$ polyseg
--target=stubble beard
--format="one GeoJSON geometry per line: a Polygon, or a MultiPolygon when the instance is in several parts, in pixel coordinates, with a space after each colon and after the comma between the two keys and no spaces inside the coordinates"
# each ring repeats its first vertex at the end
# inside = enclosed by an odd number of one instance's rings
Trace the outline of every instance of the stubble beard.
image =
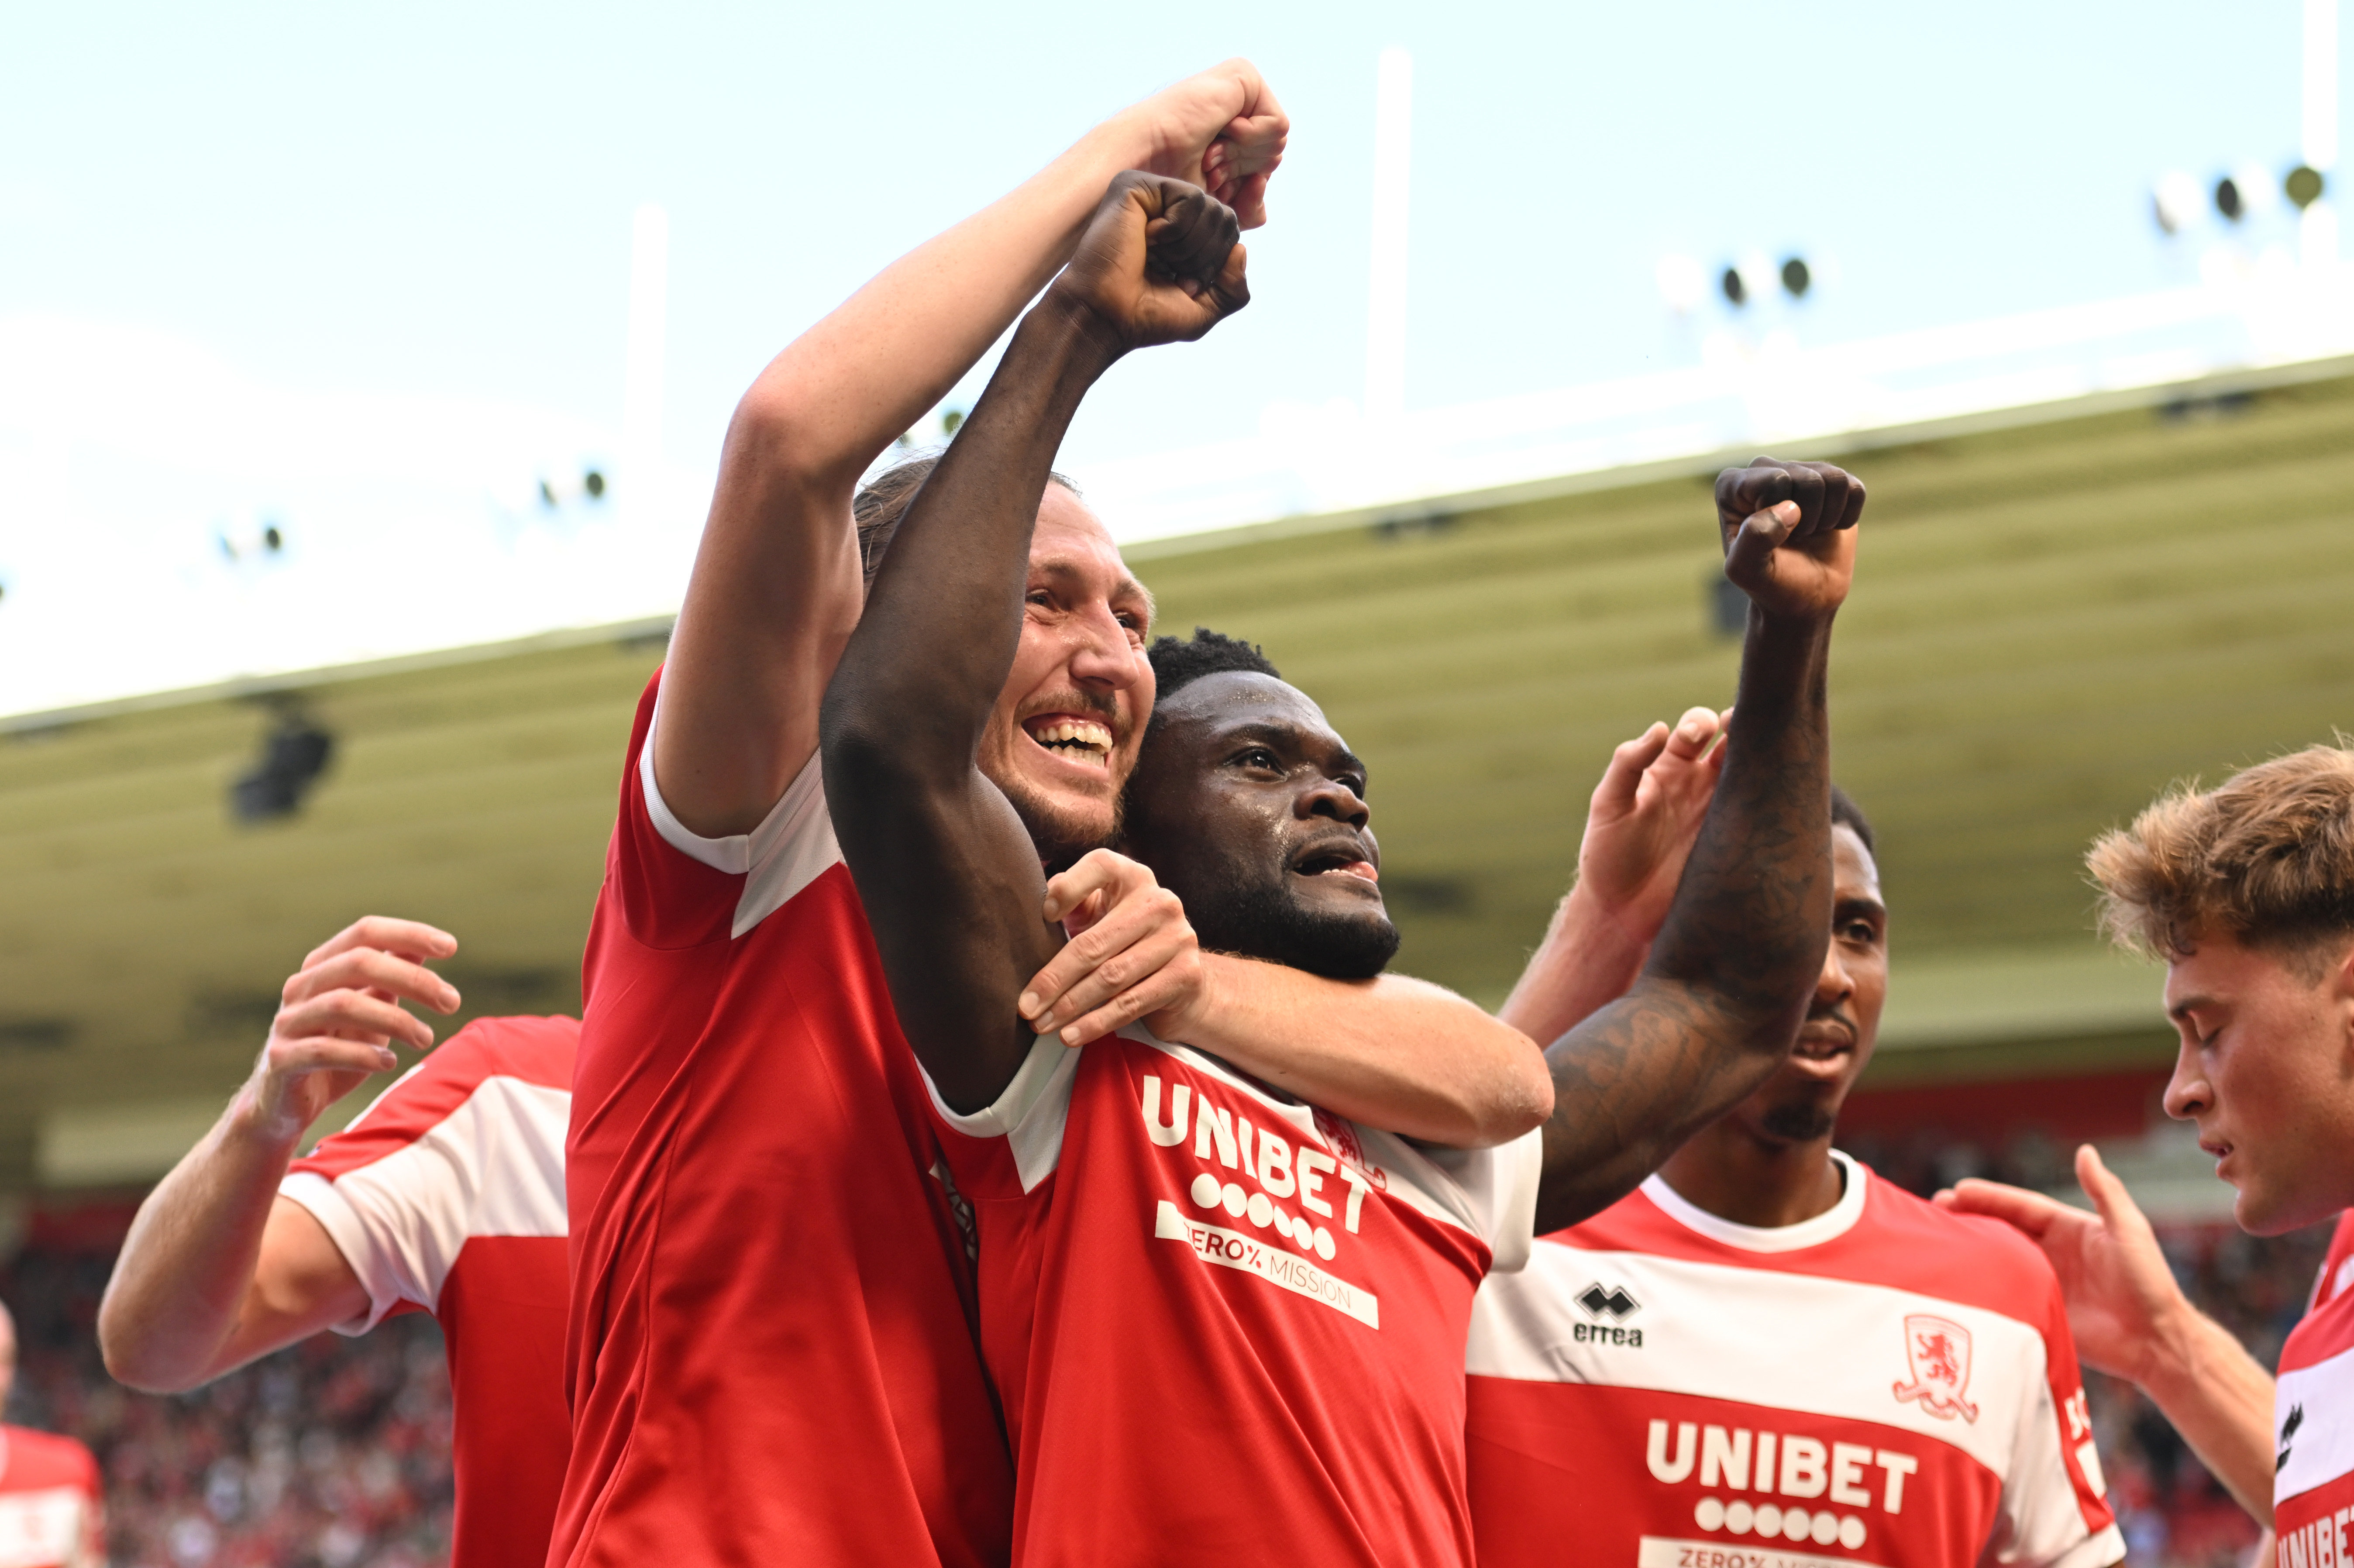
{"type": "Polygon", "coordinates": [[[1311,910],[1289,895],[1284,885],[1233,875],[1213,896],[1198,902],[1187,899],[1187,914],[1204,948],[1276,963],[1333,980],[1366,980],[1381,974],[1399,949],[1401,936],[1385,915],[1376,919],[1311,910]]]}
{"type": "Polygon", "coordinates": [[[1795,1143],[1811,1142],[1829,1138],[1836,1127],[1836,1113],[1821,1104],[1810,1101],[1796,1101],[1778,1104],[1768,1107],[1758,1123],[1769,1136],[1795,1143]]]}
{"type": "Polygon", "coordinates": [[[1093,849],[1111,846],[1119,837],[1122,819],[1122,796],[1116,793],[1102,806],[1076,810],[1063,801],[1033,788],[1024,779],[999,780],[998,784],[1030,837],[1044,868],[1052,874],[1065,869],[1093,849]]]}

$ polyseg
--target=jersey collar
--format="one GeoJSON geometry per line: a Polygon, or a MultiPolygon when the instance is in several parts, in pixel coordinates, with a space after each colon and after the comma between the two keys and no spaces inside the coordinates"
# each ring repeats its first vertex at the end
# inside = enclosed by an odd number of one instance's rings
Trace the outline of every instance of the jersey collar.
{"type": "Polygon", "coordinates": [[[1757,1227],[1736,1223],[1702,1210],[1679,1194],[1656,1172],[1645,1181],[1640,1190],[1666,1215],[1695,1233],[1730,1246],[1757,1253],[1785,1253],[1821,1245],[1846,1234],[1862,1215],[1866,1199],[1867,1174],[1862,1166],[1842,1152],[1832,1149],[1829,1156],[1841,1166],[1844,1190],[1839,1202],[1829,1210],[1808,1220],[1782,1227],[1757,1227]]]}

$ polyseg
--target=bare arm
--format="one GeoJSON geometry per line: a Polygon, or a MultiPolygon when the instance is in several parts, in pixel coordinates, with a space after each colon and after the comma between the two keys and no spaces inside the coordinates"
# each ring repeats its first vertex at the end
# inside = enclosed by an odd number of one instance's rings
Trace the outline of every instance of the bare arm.
{"type": "Polygon", "coordinates": [[[1020,325],[985,394],[901,522],[866,609],[825,698],[822,740],[826,791],[838,837],[874,930],[903,1031],[949,1106],[966,1112],[996,1100],[1035,1039],[1016,1006],[1025,982],[1060,945],[1061,932],[1043,917],[1044,880],[1037,852],[1004,795],[978,768],[977,746],[1013,664],[1024,624],[1029,543],[1053,458],[1085,391],[1129,347],[1199,335],[1246,299],[1233,214],[1195,188],[1133,172],[1116,178],[1090,222],[1074,261],[1020,325]]]}
{"type": "Polygon", "coordinates": [[[1161,887],[1150,868],[1111,851],[1097,850],[1047,883],[1044,917],[1062,921],[1072,938],[1026,985],[1018,1007],[1038,1033],[1058,1033],[1066,1045],[1080,1046],[1142,1018],[1161,1038],[1196,1046],[1334,1114],[1430,1143],[1473,1149],[1506,1142],[1541,1124],[1551,1110],[1553,1090],[1542,1054],[1528,1036],[1445,989],[1397,975],[1343,981],[1228,954],[1203,952],[1177,895],[1161,887]]]}
{"type": "Polygon", "coordinates": [[[819,702],[862,608],[861,571],[850,509],[856,481],[872,461],[964,375],[1064,262],[1113,174],[1135,166],[1223,185],[1259,221],[1267,176],[1280,159],[1288,122],[1249,62],[1233,59],[1109,120],[1018,189],[896,262],[771,361],[739,404],[726,438],[714,499],[669,653],[653,766],[664,800],[684,825],[707,838],[747,832],[763,819],[817,747],[819,702]]]}
{"type": "Polygon", "coordinates": [[[2148,1395],[2200,1459],[2258,1523],[2269,1529],[2273,1521],[2274,1380],[2222,1326],[2202,1314],[2182,1293],[2143,1213],[2089,1144],[2076,1151],[2076,1175],[2097,1211],[2091,1214],[2037,1192],[1982,1180],[1967,1180],[1936,1198],[1946,1207],[2002,1219],[2041,1246],[2058,1276],[2079,1355],[2088,1365],[2134,1383],[2148,1395]]]}
{"type": "Polygon", "coordinates": [[[429,926],[373,917],[356,923],[312,954],[284,989],[282,1004],[252,1074],[210,1133],[155,1187],[136,1215],[102,1300],[98,1327],[106,1365],[118,1381],[149,1392],[175,1392],[196,1386],[267,1352],[364,1312],[369,1302],[357,1278],[317,1219],[277,1192],[305,1131],[325,1107],[394,1063],[390,1040],[429,1048],[433,1031],[397,1004],[404,997],[447,1013],[457,1009],[458,993],[421,963],[454,952],[455,939],[429,926]]]}
{"type": "Polygon", "coordinates": [[[1427,1142],[1459,1148],[1490,1147],[1518,1138],[1546,1120],[1554,1093],[1542,1054],[1529,1037],[1445,988],[1404,976],[1385,975],[1368,980],[1335,980],[1255,959],[1207,954],[1211,980],[1193,1010],[1159,1034],[1212,1053],[1305,1101],[1347,1118],[1427,1142]]]}
{"type": "Polygon", "coordinates": [[[1633,990],[1577,1025],[1548,1049],[1557,1098],[1547,1128],[1538,1219],[1540,1232],[1576,1223],[1626,1194],[1692,1133],[1751,1092],[1787,1054],[1826,952],[1831,900],[1827,663],[1831,620],[1848,588],[1863,486],[1835,468],[1760,461],[1719,478],[1720,525],[1727,539],[1726,572],[1753,599],[1726,761],[1664,927],[1633,990]]]}
{"type": "Polygon", "coordinates": [[[1546,934],[1499,1015],[1534,1040],[1553,1041],[1631,988],[1667,916],[1723,764],[1725,750],[1715,744],[1731,716],[1695,706],[1672,726],[1655,723],[1642,736],[1618,746],[1592,797],[1575,885],[1555,909],[1546,934]]]}

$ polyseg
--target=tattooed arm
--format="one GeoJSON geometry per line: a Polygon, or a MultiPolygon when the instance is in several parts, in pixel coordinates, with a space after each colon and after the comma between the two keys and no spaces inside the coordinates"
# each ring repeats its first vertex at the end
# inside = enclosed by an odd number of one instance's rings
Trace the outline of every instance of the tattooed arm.
{"type": "Polygon", "coordinates": [[[1633,989],[1560,1037],[1547,1051],[1557,1098],[1546,1131],[1537,1229],[1548,1232],[1588,1217],[1633,1189],[1692,1133],[1749,1095],[1787,1054],[1823,959],[1830,924],[1829,789],[1826,673],[1831,621],[1849,588],[1864,487],[1839,468],[1761,460],[1720,476],[1716,493],[1728,575],[1753,600],[1723,774],[1662,929],[1633,989]]]}

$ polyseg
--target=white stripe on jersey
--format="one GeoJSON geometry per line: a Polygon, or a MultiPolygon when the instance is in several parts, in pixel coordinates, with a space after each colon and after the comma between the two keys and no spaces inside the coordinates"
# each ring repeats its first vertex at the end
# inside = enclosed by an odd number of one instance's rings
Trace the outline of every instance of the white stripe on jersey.
{"type": "Polygon", "coordinates": [[[2312,1365],[2281,1373],[2277,1381],[2275,1434],[2292,1412],[2301,1412],[2295,1433],[2282,1444],[2288,1450],[2276,1473],[2274,1498],[2280,1503],[2354,1470],[2354,1348],[2312,1365]]]}
{"type": "Polygon", "coordinates": [[[1878,1285],[1625,1252],[1600,1252],[1549,1243],[1538,1246],[1523,1275],[1483,1286],[1475,1308],[1467,1360],[1469,1373],[1524,1380],[1642,1388],[1869,1422],[1912,1431],[1959,1448],[1999,1476],[2014,1476],[2026,1465],[2061,1473],[2058,1418],[2051,1399],[2043,1338],[2029,1324],[1984,1309],[1878,1285]],[[1897,1399],[1894,1390],[1910,1382],[1905,1319],[1925,1312],[1967,1328],[1973,1341],[1967,1397],[1978,1406],[1976,1421],[1930,1414],[1923,1401],[1897,1399]],[[1643,1330],[1639,1349],[1587,1333],[1575,1298],[1594,1283],[1624,1288],[1638,1307],[1622,1321],[1643,1330]]]}
{"type": "Polygon", "coordinates": [[[371,1298],[367,1317],[335,1328],[345,1334],[365,1332],[404,1299],[438,1311],[440,1290],[466,1240],[475,1236],[564,1237],[567,1234],[565,1150],[570,1093],[505,1075],[484,1078],[459,1107],[405,1147],[331,1180],[311,1171],[294,1171],[281,1183],[281,1192],[311,1211],[329,1232],[371,1298]]]}

